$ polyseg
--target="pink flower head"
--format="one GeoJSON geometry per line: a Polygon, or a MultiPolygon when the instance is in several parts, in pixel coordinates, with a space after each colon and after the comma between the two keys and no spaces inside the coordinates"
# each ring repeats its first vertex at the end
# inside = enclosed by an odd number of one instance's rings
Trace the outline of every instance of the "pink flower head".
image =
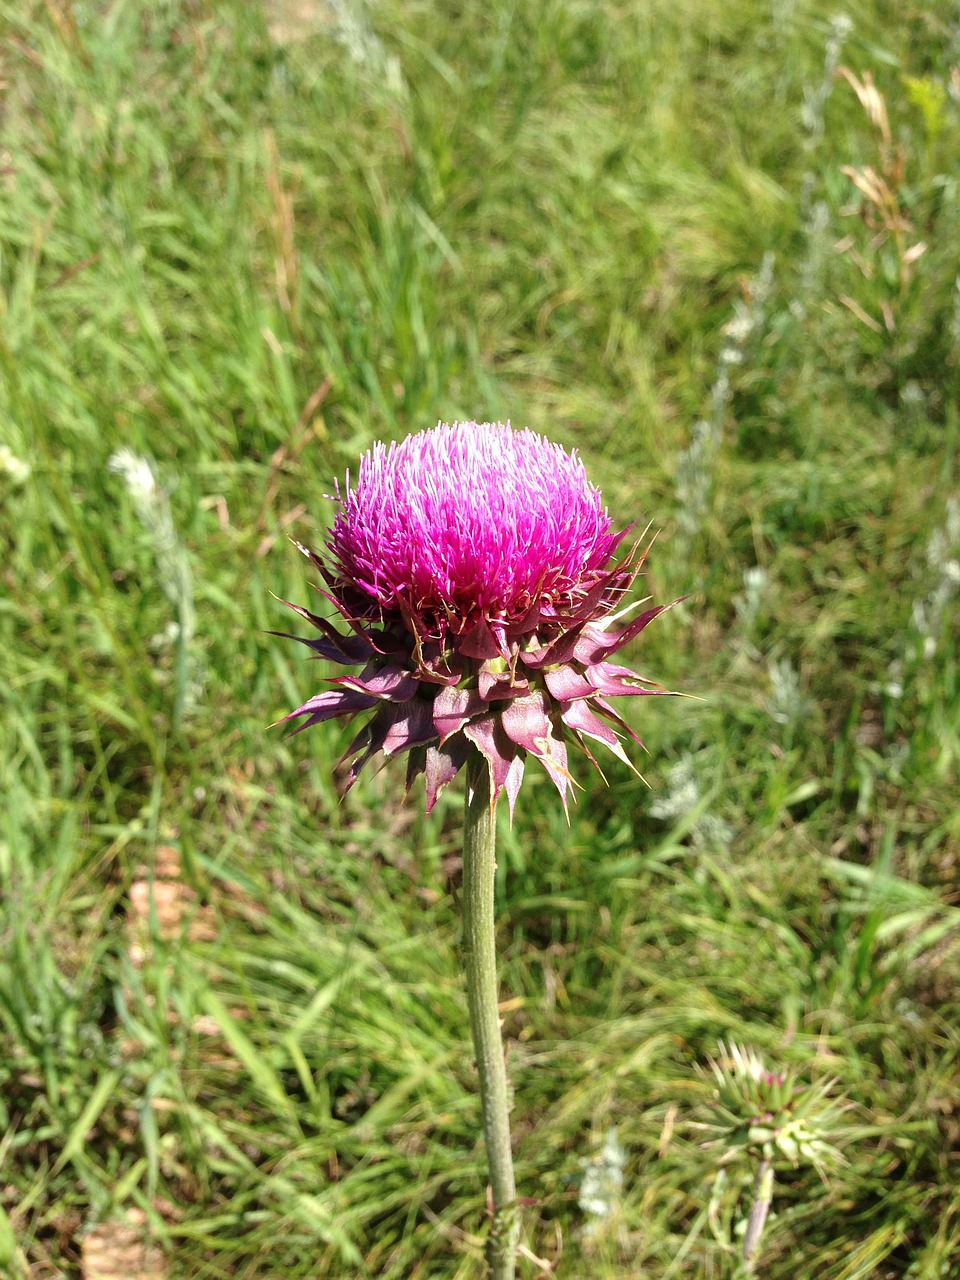
{"type": "Polygon", "coordinates": [[[363,591],[385,611],[404,609],[432,621],[438,631],[462,631],[483,618],[497,630],[522,621],[536,601],[543,611],[567,607],[587,590],[621,538],[610,532],[610,521],[597,490],[588,483],[581,459],[533,433],[499,425],[465,423],[422,432],[388,448],[378,443],[361,461],[357,486],[347,489],[328,544],[341,577],[363,591]]]}
{"type": "Polygon", "coordinates": [[[474,748],[488,760],[493,801],[505,789],[512,813],[527,753],[539,758],[566,803],[569,782],[566,742],[572,739],[593,760],[587,740],[602,743],[626,761],[619,732],[635,737],[607,699],[664,692],[609,658],[663,610],[651,608],[620,630],[612,629],[613,615],[639,571],[643,557],[635,553],[607,565],[625,534],[614,532],[598,491],[588,481],[580,458],[528,430],[472,422],[438,426],[386,447],[379,443],[362,458],[356,483],[337,491],[338,511],[324,557],[301,548],[319,569],[328,589],[323,592],[349,627],[347,634],[299,606],[290,606],[322,634],[304,642],[320,657],[344,665],[363,665],[359,674],[341,676],[285,718],[303,717],[301,727],[370,710],[374,712],[345,753],[347,788],[372,756],[409,753],[408,784],[422,771],[426,775],[428,812],[474,748]]]}

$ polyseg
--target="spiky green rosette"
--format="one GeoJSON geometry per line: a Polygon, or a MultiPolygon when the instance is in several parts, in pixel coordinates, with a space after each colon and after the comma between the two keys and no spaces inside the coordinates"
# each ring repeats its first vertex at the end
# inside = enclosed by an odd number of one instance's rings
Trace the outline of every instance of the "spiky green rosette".
{"type": "Polygon", "coordinates": [[[710,1145],[726,1146],[725,1159],[744,1151],[769,1159],[782,1158],[794,1165],[806,1162],[822,1173],[827,1163],[843,1159],[832,1140],[842,1134],[842,1118],[847,1106],[831,1097],[837,1080],[828,1079],[804,1086],[798,1084],[796,1070],[769,1071],[757,1051],[732,1043],[728,1047],[720,1042],[721,1061],[709,1060],[709,1066],[717,1086],[715,1122],[701,1127],[718,1135],[710,1145]]]}
{"type": "Polygon", "coordinates": [[[620,628],[613,623],[643,563],[639,548],[609,563],[626,532],[611,532],[611,521],[578,456],[527,430],[471,422],[437,426],[388,447],[378,444],[362,458],[356,483],[337,491],[339,510],[323,556],[300,547],[322,575],[325,595],[347,626],[345,630],[299,606],[289,606],[321,633],[303,641],[319,658],[362,670],[329,680],[334,687],[313,695],[285,719],[303,718],[298,731],[323,721],[373,712],[343,755],[347,789],[377,752],[388,758],[409,752],[407,785],[424,772],[428,812],[475,745],[489,765],[492,804],[506,790],[511,817],[528,753],[540,760],[566,804],[570,784],[567,744],[572,741],[595,762],[589,744],[601,743],[627,762],[620,734],[637,739],[608,699],[665,692],[611,658],[650,623],[663,607],[650,608],[620,628]]]}

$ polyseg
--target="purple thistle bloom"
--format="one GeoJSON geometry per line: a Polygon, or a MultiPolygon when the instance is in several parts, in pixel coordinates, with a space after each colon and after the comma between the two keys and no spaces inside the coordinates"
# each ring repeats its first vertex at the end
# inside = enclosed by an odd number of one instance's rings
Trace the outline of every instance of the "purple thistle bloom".
{"type": "Polygon", "coordinates": [[[438,426],[386,447],[379,443],[362,458],[356,483],[336,492],[340,507],[323,557],[300,547],[321,573],[328,589],[322,592],[348,625],[348,632],[296,605],[289,606],[322,634],[303,641],[321,658],[362,671],[329,680],[334,688],[318,693],[285,718],[303,718],[299,730],[325,720],[374,711],[345,753],[347,789],[372,756],[409,753],[407,785],[422,771],[426,777],[428,811],[475,746],[488,762],[493,802],[505,789],[512,815],[527,752],[540,760],[566,803],[569,775],[566,742],[573,741],[594,761],[587,739],[601,743],[625,761],[620,732],[638,740],[607,700],[612,696],[639,696],[665,692],[609,658],[645,628],[663,607],[651,608],[618,631],[610,627],[643,562],[637,549],[608,565],[626,531],[612,533],[610,519],[578,456],[527,430],[473,422],[438,426]]]}

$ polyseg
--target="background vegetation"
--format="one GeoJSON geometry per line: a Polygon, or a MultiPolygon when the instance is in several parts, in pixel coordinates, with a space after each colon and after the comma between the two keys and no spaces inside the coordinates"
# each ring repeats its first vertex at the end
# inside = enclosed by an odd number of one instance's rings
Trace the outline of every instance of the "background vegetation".
{"type": "Polygon", "coordinates": [[[334,728],[289,740],[269,725],[316,686],[317,672],[295,646],[265,633],[291,624],[272,594],[308,604],[309,574],[286,537],[322,542],[332,484],[371,442],[455,418],[512,418],[582,451],[618,522],[651,520],[663,530],[650,562],[650,594],[690,598],[647,633],[631,659],[647,674],[704,699],[640,707],[647,786],[610,760],[607,787],[590,772],[568,826],[547,780],[529,779],[515,828],[501,831],[499,898],[504,1006],[529,1277],[732,1276],[751,1165],[704,1143],[714,1082],[696,1071],[723,1041],[743,1043],[849,1102],[825,1176],[781,1162],[761,1274],[838,1279],[960,1276],[958,949],[958,382],[960,378],[960,10],[950,2],[687,0],[246,4],[197,0],[30,1],[2,5],[0,163],[0,704],[0,1271],[13,1277],[479,1277],[485,1221],[483,1158],[458,952],[458,793],[426,821],[391,768],[338,801],[334,728]],[[604,1217],[582,1189],[605,1145],[612,1162],[604,1217]]]}

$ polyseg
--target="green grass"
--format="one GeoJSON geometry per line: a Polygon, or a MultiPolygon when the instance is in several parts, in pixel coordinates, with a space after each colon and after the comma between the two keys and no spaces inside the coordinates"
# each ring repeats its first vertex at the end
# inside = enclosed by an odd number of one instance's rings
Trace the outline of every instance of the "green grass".
{"type": "Polygon", "coordinates": [[[81,1278],[84,1236],[139,1209],[175,1280],[229,1277],[480,1277],[485,1226],[485,1165],[458,950],[459,792],[427,819],[390,768],[338,802],[332,772],[344,735],[321,727],[293,740],[267,727],[311,689],[312,667],[268,630],[290,625],[273,595],[308,603],[308,573],[287,537],[322,542],[332,483],[372,441],[459,417],[510,418],[581,450],[617,521],[655,521],[649,591],[690,598],[646,633],[632,658],[647,674],[702,698],[641,708],[645,785],[611,760],[607,788],[590,775],[568,826],[545,777],[526,784],[515,828],[502,827],[498,908],[516,1159],[528,1249],[567,1278],[734,1276],[736,1223],[748,1212],[751,1167],[702,1144],[713,1086],[696,1068],[733,1039],[847,1098],[839,1163],[825,1175],[781,1165],[760,1273],[775,1278],[934,1280],[960,1274],[958,951],[960,651],[956,640],[960,357],[960,16],[946,0],[911,9],[856,0],[838,62],[875,82],[889,118],[889,145],[846,79],[823,78],[835,7],[806,0],[376,5],[50,2],[0,7],[0,446],[0,1087],[0,1274],[81,1278]],[[179,656],[163,560],[110,458],[121,447],[155,459],[193,580],[196,632],[179,656]],[[591,1234],[577,1185],[613,1125],[628,1156],[618,1211],[591,1234]],[[685,513],[676,487],[700,420],[712,444],[694,468],[703,502],[685,513]],[[179,923],[162,926],[159,894],[172,848],[181,867],[179,923]],[[870,168],[888,184],[886,209],[865,208],[849,173],[870,168]],[[131,904],[153,901],[136,962],[131,904]],[[754,298],[764,254],[774,254],[767,298],[754,298]],[[754,329],[731,337],[729,322],[753,304],[754,329]]]}

